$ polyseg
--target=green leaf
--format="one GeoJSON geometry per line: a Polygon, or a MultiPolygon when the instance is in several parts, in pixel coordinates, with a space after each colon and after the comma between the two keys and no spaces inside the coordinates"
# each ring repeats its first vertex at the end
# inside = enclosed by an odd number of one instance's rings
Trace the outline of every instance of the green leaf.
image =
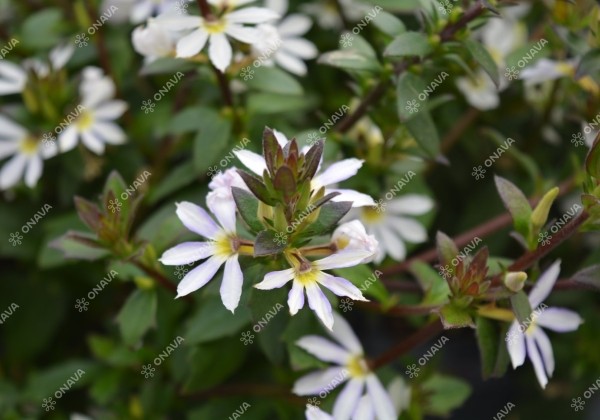
{"type": "Polygon", "coordinates": [[[596,265],[590,266],[579,271],[572,276],[572,281],[583,284],[591,286],[596,289],[600,291],[600,264],[596,265]]]}
{"type": "Polygon", "coordinates": [[[513,219],[515,230],[520,233],[526,238],[529,236],[530,228],[530,221],[532,210],[530,205],[527,199],[520,189],[511,182],[499,176],[494,177],[497,190],[506,208],[510,213],[513,219]]]}
{"type": "Polygon", "coordinates": [[[236,170],[245,183],[255,196],[259,200],[269,205],[274,206],[277,202],[271,198],[269,193],[265,185],[262,180],[254,175],[242,170],[236,170]]]}
{"type": "Polygon", "coordinates": [[[421,103],[419,96],[425,89],[426,84],[422,78],[410,72],[405,72],[399,77],[397,84],[397,109],[401,120],[410,120],[421,112],[425,111],[425,104],[421,103]]]}
{"type": "Polygon", "coordinates": [[[425,291],[425,295],[420,305],[439,305],[447,303],[451,292],[446,280],[441,277],[437,271],[427,264],[420,261],[411,264],[409,271],[415,276],[421,287],[425,291]]]}
{"type": "Polygon", "coordinates": [[[482,367],[482,374],[484,379],[488,379],[489,377],[493,376],[497,365],[497,362],[500,346],[506,347],[505,340],[500,339],[499,331],[497,327],[497,323],[485,317],[477,317],[476,321],[477,333],[477,339],[480,352],[482,367]]]}
{"type": "Polygon", "coordinates": [[[256,257],[280,254],[287,246],[287,241],[283,240],[278,236],[275,235],[279,234],[277,233],[285,235],[285,232],[276,232],[272,230],[261,230],[256,237],[254,248],[254,257],[256,257]]]}
{"type": "Polygon", "coordinates": [[[333,231],[341,219],[349,212],[352,207],[352,202],[336,202],[330,201],[321,206],[318,218],[313,223],[309,225],[305,231],[305,236],[318,236],[327,234],[333,231]]]}
{"type": "Polygon", "coordinates": [[[260,115],[286,113],[286,112],[299,111],[315,106],[315,101],[313,98],[302,95],[296,95],[269,93],[253,93],[248,96],[248,105],[247,103],[248,114],[255,114],[260,115]]]}
{"type": "Polygon", "coordinates": [[[121,176],[117,171],[113,170],[109,175],[103,188],[103,197],[102,201],[104,205],[104,211],[108,213],[111,200],[121,203],[118,213],[114,213],[114,221],[119,227],[120,231],[124,236],[128,233],[133,221],[133,213],[135,210],[135,200],[129,199],[123,199],[121,195],[124,194],[128,195],[127,190],[127,185],[121,176]]]}
{"type": "Polygon", "coordinates": [[[467,39],[464,43],[467,49],[476,61],[482,66],[484,70],[490,77],[496,86],[499,87],[499,74],[498,67],[496,63],[487,50],[481,43],[472,39],[467,39]]]}
{"type": "Polygon", "coordinates": [[[81,259],[90,261],[94,261],[105,257],[109,255],[110,251],[100,247],[97,243],[97,238],[95,235],[85,232],[68,231],[67,233],[49,243],[50,247],[63,252],[66,259],[81,259]]]}
{"type": "Polygon", "coordinates": [[[380,302],[385,304],[389,299],[389,293],[383,284],[378,280],[382,273],[383,272],[377,270],[373,271],[366,265],[363,264],[349,268],[341,268],[333,270],[335,274],[348,280],[358,288],[365,295],[373,297],[380,302]]]}
{"type": "Polygon", "coordinates": [[[371,57],[366,56],[355,50],[336,50],[321,55],[318,60],[318,63],[328,65],[347,70],[376,72],[381,70],[381,65],[371,57]]]}
{"type": "Polygon", "coordinates": [[[28,380],[26,389],[24,393],[24,397],[32,400],[41,400],[50,396],[54,396],[54,393],[70,379],[74,382],[73,389],[77,389],[82,387],[89,383],[94,373],[98,371],[99,366],[89,361],[80,359],[78,360],[70,360],[56,364],[47,369],[34,371],[28,380]]]}
{"type": "Polygon", "coordinates": [[[103,224],[101,212],[97,205],[81,197],[75,196],[74,199],[75,207],[80,218],[93,232],[97,232],[101,229],[103,224]]]}
{"type": "Polygon", "coordinates": [[[408,31],[397,36],[387,47],[384,52],[384,56],[396,57],[413,56],[423,57],[432,51],[431,46],[426,35],[416,32],[408,31]]]}
{"type": "Polygon", "coordinates": [[[120,329],[121,335],[125,343],[129,345],[135,345],[150,328],[155,325],[157,302],[156,290],[152,289],[150,290],[136,290],[130,295],[117,317],[117,321],[120,329]]]}
{"type": "Polygon", "coordinates": [[[524,323],[532,313],[532,309],[529,300],[527,296],[523,291],[520,291],[510,296],[510,300],[513,311],[517,319],[520,323],[524,323]]]}
{"type": "Polygon", "coordinates": [[[214,117],[216,115],[213,109],[203,106],[191,106],[193,107],[188,107],[180,111],[170,119],[167,133],[179,135],[189,132],[200,130],[205,123],[205,118],[199,117],[207,113],[210,117],[214,117]]]}
{"type": "Polygon", "coordinates": [[[159,182],[150,192],[146,197],[148,204],[154,204],[161,200],[185,187],[198,179],[198,176],[194,170],[194,164],[192,160],[187,161],[187,162],[180,164],[175,167],[163,178],[159,182]]]}
{"type": "Polygon", "coordinates": [[[233,314],[223,306],[220,296],[207,296],[203,301],[198,310],[189,320],[186,326],[184,337],[187,343],[192,344],[203,343],[238,334],[242,329],[250,320],[250,313],[247,307],[243,306],[239,306],[233,314]]]}
{"type": "MultiPolygon", "coordinates": [[[[249,301],[249,305],[252,315],[253,325],[250,332],[255,335],[260,346],[272,363],[278,364],[282,363],[285,355],[285,348],[282,336],[287,324],[289,316],[287,313],[287,298],[288,292],[285,288],[281,288],[270,290],[260,290],[252,288],[251,296],[249,301]]],[[[268,271],[267,267],[261,265],[258,272],[254,277],[262,279],[268,271]]]]}
{"type": "Polygon", "coordinates": [[[377,16],[372,22],[374,26],[375,26],[383,32],[393,37],[401,34],[406,31],[405,26],[402,21],[395,16],[390,13],[384,11],[380,11],[377,16]]]}
{"type": "Polygon", "coordinates": [[[438,311],[443,324],[445,329],[458,328],[471,327],[475,327],[471,314],[470,309],[456,305],[451,302],[444,306],[438,311]]]}
{"type": "Polygon", "coordinates": [[[212,165],[218,162],[225,155],[229,145],[229,140],[231,133],[231,122],[213,110],[208,110],[197,117],[203,121],[201,127],[195,138],[193,152],[194,169],[197,174],[206,174],[212,165]]]}
{"type": "Polygon", "coordinates": [[[447,417],[451,411],[462,406],[471,393],[471,388],[467,382],[461,379],[443,375],[435,374],[428,379],[422,386],[423,393],[428,394],[426,411],[433,415],[447,417]]]}
{"type": "Polygon", "coordinates": [[[459,251],[452,239],[442,232],[438,231],[436,235],[436,245],[439,261],[442,266],[448,265],[452,266],[451,262],[459,253],[459,251]]]}
{"type": "Polygon", "coordinates": [[[587,155],[585,163],[586,172],[597,180],[600,180],[600,134],[598,134],[595,139],[594,142],[587,155]]]}
{"type": "Polygon", "coordinates": [[[302,87],[298,81],[287,73],[275,67],[262,66],[255,69],[255,73],[252,78],[246,82],[249,88],[272,93],[290,95],[303,95],[304,93],[302,87]]]}
{"type": "Polygon", "coordinates": [[[254,233],[258,232],[264,229],[264,227],[258,218],[258,213],[259,201],[253,194],[243,189],[236,187],[232,187],[232,192],[239,214],[254,233]]]}
{"type": "Polygon", "coordinates": [[[21,34],[16,38],[23,43],[23,48],[28,49],[50,49],[60,43],[60,29],[64,21],[63,12],[58,8],[53,7],[51,8],[45,8],[37,12],[31,14],[23,21],[21,29],[21,34]]]}
{"type": "Polygon", "coordinates": [[[140,71],[140,75],[145,76],[163,74],[171,75],[179,71],[184,72],[195,70],[196,64],[187,60],[178,58],[162,57],[144,65],[140,71]]]}

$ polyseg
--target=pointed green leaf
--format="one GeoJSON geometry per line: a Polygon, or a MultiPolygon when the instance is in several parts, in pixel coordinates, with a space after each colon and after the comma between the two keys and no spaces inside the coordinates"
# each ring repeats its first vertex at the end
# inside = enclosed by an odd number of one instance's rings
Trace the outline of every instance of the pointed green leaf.
{"type": "Polygon", "coordinates": [[[331,202],[326,203],[321,207],[319,215],[316,221],[309,225],[306,230],[306,236],[309,237],[324,235],[332,232],[335,228],[340,220],[349,212],[352,207],[353,202],[335,202],[331,201],[331,202]]]}
{"type": "Polygon", "coordinates": [[[256,237],[254,248],[254,256],[256,257],[280,254],[285,249],[287,245],[287,239],[280,235],[286,235],[286,232],[276,232],[272,230],[262,230],[256,237]],[[280,236],[275,236],[279,234],[280,236]]]}
{"type": "Polygon", "coordinates": [[[239,214],[253,232],[258,232],[264,229],[263,225],[258,218],[258,210],[259,202],[257,198],[249,192],[237,187],[232,187],[232,192],[239,214]]]}
{"type": "Polygon", "coordinates": [[[246,172],[238,169],[237,171],[244,181],[248,187],[257,198],[266,204],[273,206],[276,204],[276,201],[271,198],[269,193],[267,189],[262,180],[257,177],[246,172]]]}
{"type": "Polygon", "coordinates": [[[419,32],[415,32],[409,31],[410,32],[405,32],[397,36],[387,47],[384,52],[384,56],[394,57],[415,56],[422,57],[430,53],[432,50],[427,36],[419,32]]]}
{"type": "Polygon", "coordinates": [[[471,314],[468,308],[460,307],[456,305],[451,302],[443,307],[438,311],[443,324],[445,329],[459,328],[468,327],[475,327],[471,314]]]}
{"type": "Polygon", "coordinates": [[[338,50],[326,53],[325,53],[320,56],[318,60],[319,64],[324,64],[348,70],[365,71],[376,72],[381,70],[381,65],[374,59],[361,54],[355,50],[338,50]]]}
{"type": "Polygon", "coordinates": [[[441,266],[450,265],[451,267],[451,261],[458,255],[459,251],[452,239],[442,232],[438,231],[436,235],[436,246],[440,263],[441,266]]]}
{"type": "Polygon", "coordinates": [[[409,271],[415,276],[421,287],[425,291],[425,295],[420,305],[441,305],[447,303],[451,293],[447,281],[441,277],[437,271],[427,264],[420,261],[418,261],[410,265],[409,271]]]}
{"type": "Polygon", "coordinates": [[[572,280],[575,282],[583,284],[588,285],[600,291],[600,264],[591,266],[587,267],[579,271],[573,275],[572,280]]]}
{"type": "Polygon", "coordinates": [[[593,177],[600,181],[600,132],[596,137],[593,144],[588,153],[586,158],[585,165],[586,170],[589,175],[593,177]]]}
{"type": "Polygon", "coordinates": [[[303,89],[301,85],[296,79],[277,67],[262,66],[255,69],[251,79],[246,81],[247,86],[251,89],[279,94],[294,95],[303,95],[303,89]]]}
{"type": "Polygon", "coordinates": [[[498,67],[496,63],[487,50],[481,43],[472,39],[467,39],[464,43],[467,49],[476,61],[481,65],[484,70],[490,77],[496,86],[499,87],[499,74],[498,67]]]}
{"type": "Polygon", "coordinates": [[[517,319],[520,323],[524,323],[531,314],[532,310],[529,300],[527,296],[523,291],[520,291],[510,296],[510,300],[513,311],[517,319]]]}
{"type": "Polygon", "coordinates": [[[531,207],[527,199],[520,189],[511,182],[499,176],[494,176],[496,187],[505,207],[509,212],[513,219],[515,230],[525,237],[529,237],[530,223],[532,211],[531,207]]]}
{"type": "Polygon", "coordinates": [[[145,290],[140,289],[133,292],[129,297],[117,317],[117,320],[122,337],[125,343],[129,345],[133,345],[139,341],[149,328],[155,325],[156,319],[157,298],[155,289],[145,290]]]}

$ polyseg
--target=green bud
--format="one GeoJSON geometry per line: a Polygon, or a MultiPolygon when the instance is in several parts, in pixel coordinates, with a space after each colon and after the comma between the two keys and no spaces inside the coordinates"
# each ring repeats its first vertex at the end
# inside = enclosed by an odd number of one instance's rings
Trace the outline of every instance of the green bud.
{"type": "Polygon", "coordinates": [[[545,194],[532,213],[530,219],[532,224],[533,230],[536,234],[542,226],[546,223],[550,209],[559,192],[559,187],[554,187],[545,194]]]}
{"type": "Polygon", "coordinates": [[[505,274],[503,281],[504,285],[510,290],[514,292],[517,292],[523,289],[524,284],[527,279],[527,274],[524,272],[509,272],[505,274]]]}

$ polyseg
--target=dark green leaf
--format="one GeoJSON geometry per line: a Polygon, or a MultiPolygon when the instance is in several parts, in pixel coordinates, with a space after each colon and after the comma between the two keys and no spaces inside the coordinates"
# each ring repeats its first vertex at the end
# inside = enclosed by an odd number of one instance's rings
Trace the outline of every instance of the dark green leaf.
{"type": "Polygon", "coordinates": [[[469,396],[471,392],[471,388],[467,382],[461,379],[443,375],[435,374],[422,384],[422,391],[428,395],[427,401],[427,405],[425,409],[427,413],[437,416],[448,417],[451,411],[461,406],[469,396]]]}
{"type": "Polygon", "coordinates": [[[381,65],[371,57],[366,56],[355,50],[336,50],[321,55],[318,60],[319,63],[348,70],[363,71],[375,72],[381,70],[381,65]]]}
{"type": "Polygon", "coordinates": [[[499,87],[499,76],[498,67],[496,63],[487,50],[481,43],[472,39],[467,39],[464,43],[467,49],[471,54],[476,61],[480,64],[485,71],[490,77],[496,86],[499,87]]]}
{"type": "Polygon", "coordinates": [[[596,137],[593,144],[588,153],[586,158],[585,165],[586,170],[589,175],[593,177],[600,181],[600,132],[596,137]]]}
{"type": "Polygon", "coordinates": [[[306,236],[318,236],[327,234],[333,231],[342,217],[344,217],[352,207],[352,202],[335,202],[331,201],[331,202],[326,203],[321,207],[319,215],[316,221],[309,225],[306,231],[306,236]]]}
{"type": "Polygon", "coordinates": [[[452,239],[442,232],[438,231],[436,235],[436,244],[438,255],[439,261],[442,266],[451,265],[451,261],[458,255],[459,251],[452,239]]]}
{"type": "Polygon", "coordinates": [[[271,198],[269,193],[267,189],[262,180],[257,177],[246,172],[238,169],[238,173],[242,178],[248,187],[257,198],[261,201],[267,204],[272,206],[276,204],[276,201],[271,198]]]}
{"type": "Polygon", "coordinates": [[[517,319],[520,323],[524,323],[532,313],[532,309],[529,301],[527,295],[522,291],[520,291],[510,296],[510,300],[513,311],[517,319]]]}
{"type": "Polygon", "coordinates": [[[421,287],[425,291],[425,295],[421,303],[423,305],[439,305],[447,303],[451,293],[447,281],[441,277],[437,271],[427,264],[420,261],[418,261],[410,265],[410,272],[415,276],[421,287]]]}
{"type": "Polygon", "coordinates": [[[255,69],[255,73],[246,83],[250,88],[266,92],[289,95],[303,95],[303,89],[300,83],[286,72],[275,67],[262,66],[255,69]]]}
{"type": "Polygon", "coordinates": [[[530,221],[532,210],[527,199],[518,187],[509,181],[499,176],[495,176],[495,183],[500,196],[506,208],[512,215],[516,231],[520,233],[525,237],[528,237],[530,228],[530,221]]]}
{"type": "Polygon", "coordinates": [[[157,301],[156,290],[152,289],[150,290],[136,290],[130,295],[117,317],[118,322],[122,337],[125,343],[129,345],[135,345],[150,328],[155,325],[157,301]]]}
{"type": "Polygon", "coordinates": [[[62,236],[52,241],[48,246],[63,252],[65,258],[80,259],[91,261],[100,259],[109,255],[111,252],[101,247],[97,242],[97,236],[84,232],[69,231],[62,236]]]}
{"type": "Polygon", "coordinates": [[[210,296],[203,300],[202,304],[194,315],[189,320],[186,326],[184,337],[186,344],[193,344],[204,343],[226,337],[237,335],[250,320],[250,312],[246,306],[239,306],[233,314],[223,306],[220,296],[210,296]]]}
{"type": "Polygon", "coordinates": [[[281,253],[285,249],[287,245],[287,241],[281,239],[278,235],[285,235],[285,232],[277,232],[270,230],[264,230],[259,232],[256,238],[254,248],[254,256],[257,257],[263,256],[274,255],[281,253]]]}
{"type": "Polygon", "coordinates": [[[445,329],[457,328],[470,327],[475,327],[471,314],[470,309],[460,306],[456,305],[451,302],[443,307],[439,311],[440,317],[445,329]]]}
{"type": "Polygon", "coordinates": [[[229,145],[229,140],[231,133],[231,122],[213,110],[207,109],[197,117],[202,121],[201,127],[195,138],[193,152],[194,169],[197,174],[206,174],[210,169],[211,165],[215,164],[225,155],[229,145]]]}
{"type": "Polygon", "coordinates": [[[258,232],[264,229],[263,225],[258,218],[258,210],[259,202],[256,197],[247,191],[236,187],[232,187],[232,193],[239,213],[242,218],[254,232],[258,232]]]}
{"type": "Polygon", "coordinates": [[[426,35],[422,34],[423,33],[408,31],[410,32],[405,32],[397,36],[387,47],[384,52],[384,56],[398,57],[411,56],[416,56],[423,57],[431,52],[431,46],[426,35]]]}

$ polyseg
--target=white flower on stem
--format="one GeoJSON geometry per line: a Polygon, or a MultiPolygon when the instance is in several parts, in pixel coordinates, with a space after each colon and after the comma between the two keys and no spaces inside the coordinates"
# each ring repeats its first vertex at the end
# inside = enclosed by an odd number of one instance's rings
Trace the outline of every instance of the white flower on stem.
{"type": "Polygon", "coordinates": [[[47,159],[57,154],[57,146],[53,143],[43,144],[40,138],[35,138],[24,128],[10,120],[0,115],[0,160],[12,155],[12,158],[4,165],[0,171],[0,190],[4,190],[12,187],[17,184],[24,174],[24,178],[25,184],[32,189],[37,183],[42,174],[43,168],[43,160],[47,159]]]}
{"type": "MultiPolygon", "coordinates": [[[[348,179],[355,175],[362,166],[364,161],[356,158],[349,158],[332,164],[326,169],[319,174],[321,168],[322,160],[319,166],[317,173],[311,181],[311,190],[318,191],[321,187],[325,187],[325,194],[333,192],[339,192],[340,194],[334,197],[331,201],[349,201],[353,203],[353,207],[372,206],[376,204],[372,197],[354,190],[346,189],[332,188],[335,184],[348,179]]],[[[241,150],[233,152],[243,164],[251,171],[260,176],[262,176],[267,167],[264,157],[248,150],[241,150]]],[[[284,148],[288,141],[287,137],[277,130],[273,130],[275,136],[280,146],[284,148]]]]}
{"type": "Polygon", "coordinates": [[[332,241],[336,246],[338,250],[363,250],[372,254],[361,262],[365,264],[371,262],[379,251],[379,244],[375,236],[367,234],[365,227],[359,220],[355,220],[339,225],[333,233],[332,237],[332,241]]]}
{"type": "Polygon", "coordinates": [[[382,420],[396,420],[398,414],[391,398],[377,377],[369,368],[365,359],[363,349],[358,339],[345,319],[336,313],[334,313],[335,323],[332,330],[327,332],[336,342],[331,341],[320,336],[310,335],[301,338],[295,343],[300,347],[320,360],[334,364],[332,367],[314,372],[304,376],[297,380],[293,388],[293,392],[298,395],[317,395],[321,392],[331,388],[334,380],[338,383],[348,381],[335,401],[333,409],[333,416],[336,420],[355,419],[366,419],[375,417],[357,417],[358,412],[366,414],[371,406],[377,419],[382,420]],[[364,400],[360,398],[366,387],[366,396],[364,400]]]}
{"type": "Polygon", "coordinates": [[[577,60],[557,61],[545,58],[541,58],[530,66],[521,71],[521,79],[528,85],[538,84],[564,77],[574,77],[577,60]]]}
{"type": "Polygon", "coordinates": [[[328,289],[338,296],[350,297],[354,300],[368,301],[363,296],[360,290],[348,280],[325,273],[324,270],[349,267],[361,264],[364,259],[369,257],[370,253],[363,250],[349,250],[335,253],[322,259],[310,262],[306,260],[300,261],[297,255],[291,255],[290,260],[294,261],[294,267],[284,270],[271,272],[265,275],[263,281],[253,286],[264,291],[282,287],[293,279],[293,285],[288,296],[288,304],[291,315],[295,315],[304,305],[304,291],[306,291],[309,306],[321,320],[327,328],[331,329],[334,321],[331,305],[320,287],[322,286],[328,289]]]}
{"type": "Polygon", "coordinates": [[[126,136],[123,130],[112,121],[118,118],[125,112],[127,105],[125,101],[113,99],[116,88],[110,77],[104,75],[101,69],[94,67],[88,67],[83,70],[83,79],[80,85],[80,93],[82,110],[75,121],[71,124],[58,137],[60,151],[65,152],[71,150],[77,145],[77,140],[81,138],[83,145],[93,152],[99,155],[104,154],[105,144],[119,145],[125,143],[126,136]]]}
{"type": "MultiPolygon", "coordinates": [[[[259,40],[252,47],[255,56],[263,59],[260,61],[268,65],[273,62],[291,73],[301,76],[306,75],[307,67],[303,60],[308,60],[317,57],[318,51],[315,45],[301,36],[307,33],[313,23],[307,16],[300,14],[292,14],[273,24],[263,24],[256,26],[259,33],[259,40]]],[[[282,16],[287,12],[288,6],[287,0],[266,0],[267,7],[282,16]]]]}
{"type": "Polygon", "coordinates": [[[132,43],[135,50],[140,54],[146,57],[146,62],[151,62],[161,57],[175,56],[175,46],[176,42],[173,36],[161,25],[155,19],[150,19],[145,26],[140,26],[134,29],[132,36],[132,43]]]}
{"type": "Polygon", "coordinates": [[[471,77],[466,76],[458,78],[456,82],[457,87],[462,93],[469,104],[478,109],[484,111],[497,108],[500,102],[498,90],[493,82],[484,70],[480,69],[471,77]]]}
{"type": "Polygon", "coordinates": [[[74,51],[74,46],[70,44],[60,45],[51,50],[48,57],[48,63],[37,58],[24,60],[20,66],[6,60],[0,60],[0,95],[7,95],[22,92],[25,87],[28,77],[28,73],[33,72],[37,78],[45,78],[53,71],[60,70],[70,59],[74,51]]]}
{"type": "MultiPolygon", "coordinates": [[[[541,326],[557,332],[566,332],[575,331],[583,321],[579,314],[567,309],[554,307],[550,307],[545,309],[534,318],[524,333],[519,332],[520,324],[515,320],[507,333],[513,340],[507,345],[513,368],[523,365],[527,354],[533,365],[537,378],[542,388],[545,388],[549,378],[553,374],[555,363],[551,343],[541,326]]],[[[550,293],[559,275],[560,269],[560,261],[557,261],[541,275],[529,294],[529,301],[532,308],[537,308],[550,293]]]]}
{"type": "MultiPolygon", "coordinates": [[[[176,48],[176,56],[183,58],[192,57],[200,53],[208,41],[209,47],[208,56],[216,68],[224,72],[232,61],[232,48],[227,36],[247,44],[252,44],[258,41],[259,36],[256,28],[243,25],[248,24],[260,24],[278,18],[277,14],[265,8],[255,7],[248,7],[233,11],[226,9],[221,15],[211,20],[198,16],[165,17],[159,21],[168,29],[174,31],[193,30],[178,40],[176,48]]],[[[246,2],[238,1],[238,4],[246,2]]]]}
{"type": "Polygon", "coordinates": [[[427,241],[427,232],[421,223],[407,216],[415,216],[425,214],[433,208],[433,201],[427,196],[415,194],[408,194],[388,202],[385,212],[379,212],[373,207],[364,207],[360,210],[359,217],[365,225],[367,232],[374,235],[380,244],[379,251],[373,260],[379,264],[384,258],[386,254],[399,262],[406,257],[406,247],[404,242],[419,243],[427,241]]]}
{"type": "Polygon", "coordinates": [[[235,219],[236,205],[233,196],[232,187],[237,187],[249,191],[249,190],[242,178],[239,175],[236,168],[231,168],[223,172],[217,173],[209,184],[211,191],[207,194],[206,201],[209,208],[219,208],[220,211],[228,213],[226,216],[228,220],[235,219]]]}
{"type": "Polygon", "coordinates": [[[225,307],[233,312],[238,306],[242,290],[243,276],[238,260],[239,241],[236,234],[236,224],[235,211],[231,212],[226,208],[229,204],[219,200],[207,203],[209,208],[219,222],[219,227],[204,209],[190,202],[182,202],[177,204],[176,214],[187,229],[208,239],[208,242],[184,242],[164,252],[160,259],[163,264],[176,266],[195,262],[207,258],[205,262],[190,271],[179,284],[177,290],[177,297],[185,296],[197,290],[207,284],[214,276],[221,266],[225,264],[223,278],[220,290],[221,299],[225,307]]]}

